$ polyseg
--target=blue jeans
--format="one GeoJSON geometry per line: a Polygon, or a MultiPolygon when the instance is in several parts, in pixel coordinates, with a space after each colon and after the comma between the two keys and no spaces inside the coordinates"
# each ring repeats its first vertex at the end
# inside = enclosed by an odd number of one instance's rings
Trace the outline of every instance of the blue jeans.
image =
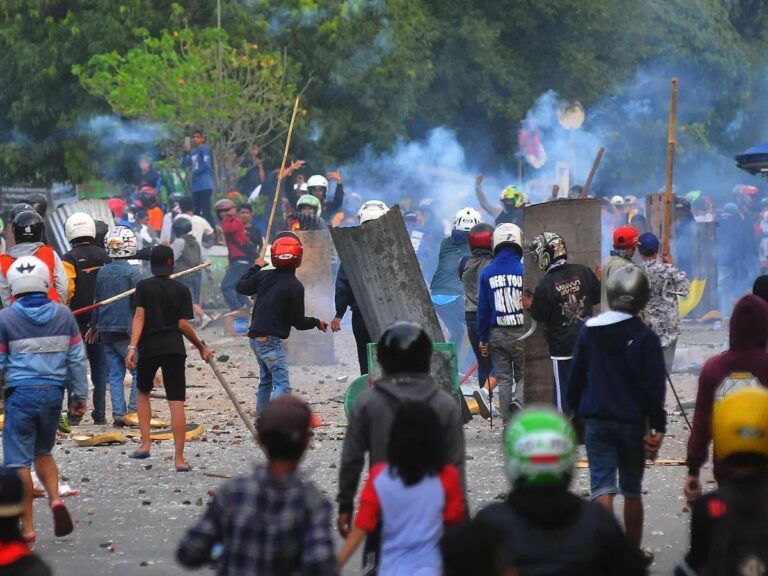
{"type": "Polygon", "coordinates": [[[39,386],[21,386],[11,389],[5,401],[5,420],[3,436],[3,465],[12,468],[29,468],[36,457],[50,454],[55,443],[58,424],[61,413],[64,392],[62,386],[48,385],[39,386]]]}
{"type": "Polygon", "coordinates": [[[124,390],[124,379],[126,370],[125,361],[128,346],[130,341],[126,339],[121,341],[113,342],[106,342],[103,344],[108,368],[108,378],[112,403],[112,411],[113,419],[117,419],[122,417],[128,412],[135,412],[137,391],[136,382],[136,370],[131,370],[131,388],[127,410],[126,409],[124,390]]]}
{"type": "Polygon", "coordinates": [[[242,261],[243,262],[236,261],[230,263],[221,284],[221,289],[224,297],[231,311],[239,310],[244,307],[249,307],[250,301],[247,296],[237,293],[235,288],[242,276],[249,270],[251,266],[248,262],[242,261]]]}
{"type": "Polygon", "coordinates": [[[621,494],[626,498],[640,498],[642,493],[642,482],[645,466],[644,426],[634,423],[592,419],[587,419],[586,424],[585,444],[589,463],[591,491],[591,499],[607,494],[615,494],[619,491],[616,485],[617,469],[621,494]]]}
{"type": "Polygon", "coordinates": [[[257,414],[261,414],[265,406],[270,400],[291,392],[287,359],[287,355],[281,339],[275,336],[250,338],[251,347],[257,358],[260,370],[260,381],[257,394],[257,414]]]}
{"type": "Polygon", "coordinates": [[[91,373],[91,380],[93,387],[93,408],[91,415],[94,422],[101,422],[105,421],[106,402],[107,368],[104,350],[104,346],[100,341],[93,344],[86,344],[86,352],[90,367],[91,373]]]}

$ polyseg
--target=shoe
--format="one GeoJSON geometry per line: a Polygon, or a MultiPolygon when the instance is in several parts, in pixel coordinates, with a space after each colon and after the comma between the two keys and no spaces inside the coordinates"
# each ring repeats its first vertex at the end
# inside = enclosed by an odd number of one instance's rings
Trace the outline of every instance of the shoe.
{"type": "Polygon", "coordinates": [[[490,419],[492,407],[487,389],[483,388],[478,388],[471,394],[477,403],[479,414],[485,419],[490,419]]]}
{"type": "Polygon", "coordinates": [[[58,430],[63,433],[68,434],[72,432],[72,427],[66,413],[62,413],[58,425],[58,430]]]}
{"type": "Polygon", "coordinates": [[[213,322],[213,318],[207,314],[205,314],[201,319],[199,327],[200,330],[204,330],[207,327],[213,322]]]}
{"type": "Polygon", "coordinates": [[[518,413],[519,412],[523,410],[523,406],[521,402],[520,402],[516,399],[514,399],[510,401],[509,409],[510,411],[510,417],[512,417],[518,413]]]}
{"type": "Polygon", "coordinates": [[[150,457],[150,452],[145,452],[138,450],[135,451],[129,455],[129,458],[142,460],[150,457]]]}
{"type": "Polygon", "coordinates": [[[127,426],[127,425],[123,419],[123,417],[117,417],[113,419],[112,426],[115,428],[122,428],[127,426]]]}
{"type": "Polygon", "coordinates": [[[646,567],[650,567],[653,563],[655,558],[655,553],[653,549],[649,547],[641,548],[642,555],[643,554],[646,567]]]}
{"type": "Polygon", "coordinates": [[[107,423],[106,419],[102,419],[98,420],[94,419],[93,421],[94,425],[106,425],[107,423]]]}
{"type": "Polygon", "coordinates": [[[73,532],[74,526],[69,512],[66,506],[62,502],[58,502],[51,507],[53,515],[54,527],[54,533],[56,537],[63,537],[73,532]]]}

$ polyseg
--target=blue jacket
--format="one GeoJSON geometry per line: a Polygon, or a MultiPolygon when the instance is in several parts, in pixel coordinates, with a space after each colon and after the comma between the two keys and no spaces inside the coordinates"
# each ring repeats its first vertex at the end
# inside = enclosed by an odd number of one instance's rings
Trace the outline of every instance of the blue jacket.
{"type": "Polygon", "coordinates": [[[621,312],[609,311],[587,321],[582,327],[577,339],[566,396],[570,409],[584,418],[589,418],[637,423],[664,433],[666,429],[665,394],[666,388],[664,359],[659,337],[638,318],[621,312]]]}
{"type": "Polygon", "coordinates": [[[192,193],[204,190],[213,190],[214,188],[212,155],[210,149],[206,144],[203,144],[190,153],[183,156],[181,163],[182,167],[192,167],[190,189],[192,193]]]}
{"type": "MultiPolygon", "coordinates": [[[[131,265],[124,261],[115,261],[104,266],[98,271],[95,283],[94,302],[98,302],[128,290],[135,288],[137,283],[142,279],[141,267],[131,265]]],[[[133,317],[130,298],[125,298],[114,303],[95,309],[92,314],[90,325],[98,332],[107,332],[130,333],[133,317]]]]}
{"type": "Polygon", "coordinates": [[[464,286],[457,274],[461,258],[471,254],[468,242],[468,233],[456,230],[448,237],[443,239],[440,248],[437,268],[431,280],[430,290],[433,295],[464,296],[464,286]]]}
{"type": "Polygon", "coordinates": [[[11,306],[0,311],[0,373],[4,373],[7,387],[50,385],[67,387],[72,401],[87,398],[88,386],[85,367],[86,355],[79,328],[72,313],[66,306],[52,302],[43,294],[24,297],[11,306]]]}
{"type": "Polygon", "coordinates": [[[478,335],[480,342],[489,342],[490,331],[491,327],[518,327],[522,329],[524,322],[524,313],[522,305],[523,267],[521,251],[511,246],[502,246],[491,263],[486,266],[480,274],[477,310],[477,321],[478,335]]]}

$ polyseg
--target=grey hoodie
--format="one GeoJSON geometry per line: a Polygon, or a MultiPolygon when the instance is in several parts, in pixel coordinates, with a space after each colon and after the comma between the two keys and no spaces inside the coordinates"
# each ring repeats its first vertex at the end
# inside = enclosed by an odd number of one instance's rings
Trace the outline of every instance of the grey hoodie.
{"type": "Polygon", "coordinates": [[[465,445],[462,415],[459,404],[454,397],[437,385],[429,374],[413,373],[402,373],[383,377],[373,383],[373,387],[360,394],[356,401],[345,436],[339,475],[339,493],[337,499],[340,513],[351,513],[354,507],[354,500],[366,456],[369,452],[369,468],[386,460],[390,429],[397,409],[403,401],[415,401],[426,402],[437,414],[442,426],[448,463],[457,467],[460,473],[466,504],[466,489],[464,465],[465,459],[465,445]]]}
{"type": "MultiPolygon", "coordinates": [[[[54,252],[55,268],[53,273],[56,291],[60,299],[60,303],[66,305],[68,300],[68,278],[59,255],[54,252]]],[[[40,242],[27,242],[14,245],[8,250],[7,254],[11,257],[15,259],[25,256],[34,256],[38,249],[45,245],[40,242]]],[[[11,294],[10,287],[6,278],[3,274],[0,274],[0,300],[4,308],[10,306],[11,302],[11,294]]]]}

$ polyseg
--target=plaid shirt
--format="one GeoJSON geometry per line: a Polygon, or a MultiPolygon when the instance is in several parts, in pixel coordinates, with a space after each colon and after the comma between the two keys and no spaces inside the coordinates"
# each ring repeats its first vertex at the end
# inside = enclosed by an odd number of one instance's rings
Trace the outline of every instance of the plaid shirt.
{"type": "Polygon", "coordinates": [[[331,505],[312,482],[303,479],[298,471],[283,478],[272,477],[265,463],[255,464],[253,474],[235,477],[220,487],[202,518],[188,530],[177,551],[177,560],[186,567],[198,567],[211,561],[211,552],[216,544],[223,544],[224,551],[219,563],[218,575],[223,576],[262,576],[335,575],[337,571],[335,554],[332,540],[331,505]]]}

